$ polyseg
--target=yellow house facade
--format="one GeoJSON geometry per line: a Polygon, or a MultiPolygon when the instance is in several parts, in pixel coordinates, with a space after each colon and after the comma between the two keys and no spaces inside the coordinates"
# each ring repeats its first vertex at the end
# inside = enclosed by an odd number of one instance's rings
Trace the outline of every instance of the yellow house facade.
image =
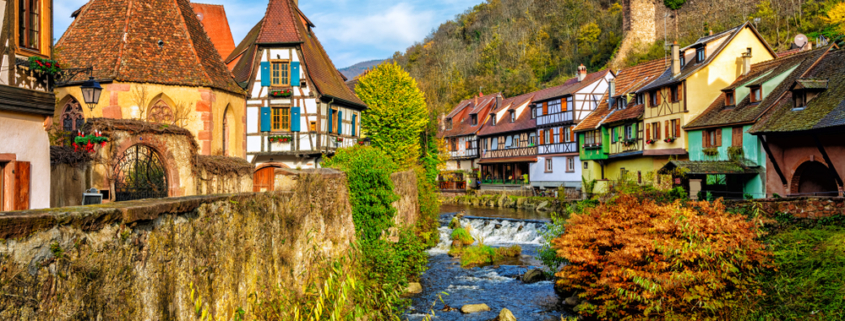
{"type": "Polygon", "coordinates": [[[776,54],[751,24],[746,23],[738,27],[713,35],[701,38],[691,45],[681,49],[675,44],[672,48],[672,60],[670,66],[661,77],[640,89],[637,93],[643,97],[645,105],[643,121],[645,143],[643,156],[652,158],[653,170],[661,169],[670,158],[683,160],[688,159],[689,139],[682,128],[705,111],[714,100],[721,94],[721,90],[732,83],[747,69],[753,64],[777,58],[776,54]]]}

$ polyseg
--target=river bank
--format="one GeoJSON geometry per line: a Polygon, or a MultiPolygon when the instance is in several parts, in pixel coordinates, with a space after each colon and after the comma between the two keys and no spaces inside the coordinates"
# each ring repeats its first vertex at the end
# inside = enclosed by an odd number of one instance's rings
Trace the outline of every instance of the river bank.
{"type": "Polygon", "coordinates": [[[522,196],[518,196],[498,194],[490,194],[488,195],[463,195],[441,198],[442,203],[446,205],[456,205],[519,210],[542,213],[561,213],[570,203],[578,202],[575,200],[563,200],[551,197],[522,196]]]}

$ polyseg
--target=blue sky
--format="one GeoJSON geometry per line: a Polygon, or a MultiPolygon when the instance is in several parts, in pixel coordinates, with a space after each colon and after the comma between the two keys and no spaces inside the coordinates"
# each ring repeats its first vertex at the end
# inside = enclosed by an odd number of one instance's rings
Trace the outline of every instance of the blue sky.
{"type": "MultiPolygon", "coordinates": [[[[300,8],[316,26],[315,31],[337,68],[343,68],[355,63],[369,60],[389,58],[397,51],[403,51],[414,43],[421,40],[440,24],[471,7],[483,0],[367,0],[363,1],[341,0],[300,0],[300,8]]],[[[224,4],[236,44],[242,39],[252,26],[264,15],[268,0],[200,0],[196,2],[224,4]]],[[[70,13],[82,6],[88,0],[63,0],[54,2],[55,10],[55,35],[59,39],[71,22],[70,13]]]]}

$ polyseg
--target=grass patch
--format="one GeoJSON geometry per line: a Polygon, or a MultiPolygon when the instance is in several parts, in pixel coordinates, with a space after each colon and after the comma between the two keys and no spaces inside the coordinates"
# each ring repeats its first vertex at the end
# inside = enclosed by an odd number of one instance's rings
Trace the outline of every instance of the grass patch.
{"type": "Polygon", "coordinates": [[[460,255],[461,259],[461,266],[465,267],[490,264],[494,264],[496,257],[496,249],[486,245],[481,245],[477,246],[468,247],[463,249],[460,255]]]}
{"type": "Polygon", "coordinates": [[[450,236],[450,239],[454,241],[459,241],[464,245],[470,245],[474,243],[474,240],[467,230],[463,228],[457,228],[452,231],[452,232],[450,236]]]}
{"type": "Polygon", "coordinates": [[[521,247],[518,245],[513,245],[509,247],[496,248],[496,254],[497,258],[510,257],[518,257],[521,255],[522,251],[521,247]]]}

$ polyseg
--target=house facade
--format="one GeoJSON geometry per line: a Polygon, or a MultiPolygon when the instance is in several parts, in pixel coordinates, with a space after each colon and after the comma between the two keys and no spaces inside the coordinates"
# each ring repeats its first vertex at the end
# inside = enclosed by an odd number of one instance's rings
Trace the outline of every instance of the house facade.
{"type": "Polygon", "coordinates": [[[520,190],[530,186],[531,179],[530,172],[530,164],[537,162],[537,154],[535,120],[531,118],[531,104],[535,93],[531,93],[503,100],[496,109],[492,109],[486,122],[478,133],[481,156],[478,162],[481,166],[480,173],[480,189],[515,190],[520,190]]]}
{"type": "Polygon", "coordinates": [[[50,143],[47,131],[53,123],[53,111],[56,97],[53,91],[55,75],[48,71],[33,69],[30,59],[40,59],[44,61],[53,61],[52,26],[53,1],[20,0],[22,1],[3,1],[0,7],[0,16],[3,20],[0,38],[4,50],[0,64],[0,131],[7,142],[0,147],[0,211],[50,208],[50,143]]]}
{"type": "Polygon", "coordinates": [[[260,179],[255,182],[256,191],[273,190],[272,175],[267,174],[277,168],[301,169],[318,167],[324,156],[334,154],[337,149],[357,145],[361,134],[361,113],[368,107],[345,85],[345,80],[332,63],[313,31],[315,27],[299,9],[294,0],[270,0],[266,13],[226,60],[227,64],[234,66],[232,70],[236,80],[249,94],[246,109],[246,159],[257,165],[256,178],[269,177],[270,181],[260,179]]]}
{"type": "Polygon", "coordinates": [[[785,90],[783,94],[767,103],[765,114],[750,128],[750,133],[758,137],[767,156],[765,188],[768,195],[795,196],[843,196],[843,169],[845,169],[845,123],[842,116],[845,111],[845,51],[840,50],[832,51],[825,47],[823,56],[807,70],[784,82],[785,90]]]}
{"type": "Polygon", "coordinates": [[[481,92],[477,97],[460,102],[448,115],[444,116],[441,131],[439,135],[448,144],[450,156],[446,163],[446,170],[453,171],[472,171],[479,168],[477,162],[480,156],[477,133],[482,129],[491,109],[496,109],[503,99],[501,93],[484,96],[481,92]]]}
{"type": "Polygon", "coordinates": [[[735,28],[713,35],[700,38],[693,44],[681,49],[676,44],[672,46],[671,64],[660,77],[637,91],[637,95],[642,95],[645,104],[643,122],[646,143],[644,147],[643,156],[652,158],[655,172],[671,159],[684,160],[689,158],[690,137],[681,129],[687,124],[703,113],[720,94],[722,89],[733,83],[742,73],[743,66],[739,61],[748,61],[751,65],[778,57],[751,24],[746,23],[735,28]]]}
{"type": "Polygon", "coordinates": [[[530,165],[531,181],[532,186],[543,189],[563,187],[573,189],[581,189],[582,170],[580,166],[579,151],[574,132],[575,127],[596,109],[607,90],[609,82],[615,78],[614,74],[608,70],[588,74],[586,69],[582,64],[578,69],[577,76],[550,90],[544,90],[542,94],[535,95],[531,112],[532,117],[536,123],[536,128],[538,155],[537,162],[530,165]]]}
{"type": "Polygon", "coordinates": [[[642,157],[645,145],[643,120],[644,102],[642,95],[636,93],[638,89],[654,80],[662,74],[668,65],[668,59],[658,59],[635,66],[619,70],[609,85],[609,92],[601,99],[598,108],[575,128],[578,138],[583,176],[586,180],[596,180],[603,181],[622,178],[634,179],[641,183],[647,180],[654,166],[650,158],[642,157]]]}

